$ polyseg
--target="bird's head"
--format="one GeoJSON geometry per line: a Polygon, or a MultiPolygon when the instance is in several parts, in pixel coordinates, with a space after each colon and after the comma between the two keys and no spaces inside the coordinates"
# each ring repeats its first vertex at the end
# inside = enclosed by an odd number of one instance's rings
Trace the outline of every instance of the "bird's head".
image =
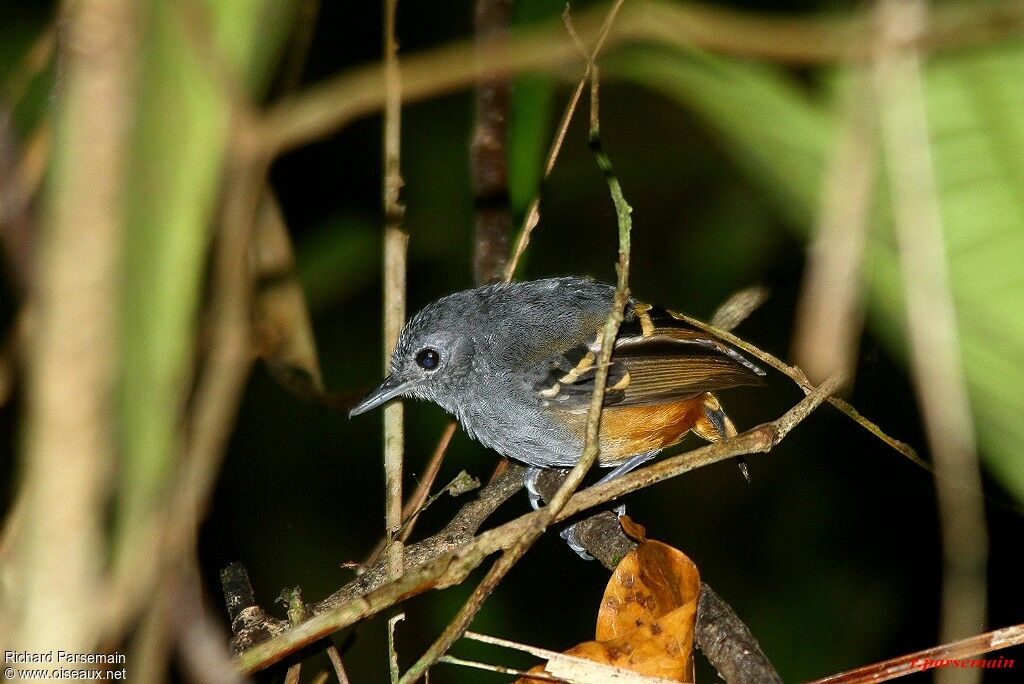
{"type": "Polygon", "coordinates": [[[481,314],[479,301],[473,290],[454,294],[430,304],[414,316],[403,328],[390,359],[389,374],[382,383],[350,411],[350,417],[363,413],[399,397],[431,400],[455,414],[464,394],[472,367],[474,343],[474,323],[481,314]]]}

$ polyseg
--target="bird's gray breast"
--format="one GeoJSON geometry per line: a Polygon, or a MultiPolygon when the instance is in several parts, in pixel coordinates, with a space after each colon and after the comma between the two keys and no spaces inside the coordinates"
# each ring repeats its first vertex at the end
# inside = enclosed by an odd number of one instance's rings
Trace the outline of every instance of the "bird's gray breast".
{"type": "Polygon", "coordinates": [[[473,399],[461,408],[459,419],[469,434],[487,447],[506,457],[539,467],[571,466],[578,460],[583,443],[564,423],[557,420],[557,413],[544,406],[527,377],[504,375],[489,375],[482,379],[473,399]]]}

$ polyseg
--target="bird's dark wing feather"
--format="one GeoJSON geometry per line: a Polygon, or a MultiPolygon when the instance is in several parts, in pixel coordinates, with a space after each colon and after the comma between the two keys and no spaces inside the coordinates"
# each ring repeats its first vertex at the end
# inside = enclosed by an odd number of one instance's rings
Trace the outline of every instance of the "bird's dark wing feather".
{"type": "MultiPolygon", "coordinates": [[[[647,405],[675,402],[707,392],[739,386],[764,384],[764,372],[727,344],[688,324],[667,310],[637,303],[628,309],[617,339],[608,377],[605,405],[616,407],[647,405]]],[[[598,337],[572,348],[550,360],[548,371],[536,386],[540,398],[568,409],[585,407],[589,403],[595,379],[598,337]]]]}

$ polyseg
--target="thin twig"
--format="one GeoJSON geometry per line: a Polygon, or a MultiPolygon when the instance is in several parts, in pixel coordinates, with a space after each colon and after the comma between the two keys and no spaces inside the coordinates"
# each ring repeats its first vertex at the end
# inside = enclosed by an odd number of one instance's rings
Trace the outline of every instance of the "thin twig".
{"type": "Polygon", "coordinates": [[[337,647],[332,643],[326,650],[326,651],[339,684],[351,684],[339,652],[337,647]]]}
{"type": "Polygon", "coordinates": [[[528,677],[533,680],[572,684],[569,680],[558,677],[545,672],[529,672],[518,670],[512,668],[459,658],[449,655],[445,655],[440,658],[438,662],[487,671],[506,675],[522,677],[528,677]]]}
{"type": "MultiPolygon", "coordinates": [[[[894,52],[893,46],[915,38],[927,23],[927,4],[921,0],[880,0],[877,6],[880,36],[874,74],[880,105],[880,128],[894,200],[895,226],[907,302],[907,335],[909,340],[910,365],[934,466],[943,552],[943,575],[940,640],[947,641],[979,632],[986,627],[988,539],[974,425],[959,347],[955,308],[949,282],[939,200],[929,134],[921,56],[915,51],[894,52]]],[[[948,681],[957,674],[949,670],[939,673],[939,681],[948,681]]]]}
{"type": "MultiPolygon", "coordinates": [[[[1017,645],[1024,644],[1024,623],[985,633],[955,642],[919,651],[815,680],[808,684],[867,684],[889,680],[930,669],[940,668],[952,671],[963,671],[954,661],[970,659],[976,656],[1017,645]]],[[[1016,665],[1014,659],[989,660],[984,666],[971,668],[983,672],[987,669],[1010,669],[1016,665]]]]}
{"type": "Polygon", "coordinates": [[[769,290],[766,286],[755,285],[736,292],[730,296],[716,309],[711,318],[711,325],[724,330],[731,331],[737,327],[767,300],[769,296],[769,290]]]}
{"type": "Polygon", "coordinates": [[[863,317],[863,279],[861,267],[876,174],[877,147],[872,119],[875,104],[867,74],[858,71],[847,94],[841,132],[825,172],[822,207],[817,232],[810,246],[796,316],[796,328],[793,335],[793,357],[812,381],[818,382],[837,372],[853,380],[863,317]]]}
{"type": "MultiPolygon", "coordinates": [[[[550,148],[546,157],[541,185],[547,180],[560,153],[568,128],[590,76],[597,56],[611,34],[611,30],[625,0],[615,0],[604,19],[593,48],[589,53],[585,53],[585,65],[584,70],[566,106],[550,148]]],[[[540,193],[538,192],[528,207],[511,257],[506,266],[504,277],[505,282],[510,282],[514,276],[516,268],[529,243],[532,232],[540,221],[540,193]]],[[[581,43],[575,28],[570,28],[570,34],[577,48],[581,43]]],[[[567,7],[562,19],[568,28],[574,26],[568,20],[567,7]]]]}
{"type": "MultiPolygon", "coordinates": [[[[775,356],[725,330],[718,328],[686,315],[675,313],[680,319],[723,340],[755,357],[792,380],[806,393],[812,390],[813,386],[801,369],[787,364],[775,356]]],[[[827,401],[865,429],[919,467],[931,472],[931,466],[919,456],[911,446],[888,435],[876,424],[861,414],[851,404],[837,397],[829,396],[827,401]]]]}
{"type": "MultiPolygon", "coordinates": [[[[401,227],[404,210],[399,198],[402,185],[400,158],[401,99],[402,93],[397,60],[398,45],[395,33],[397,0],[386,0],[384,7],[384,66],[386,97],[384,116],[384,171],[382,197],[385,220],[383,253],[384,265],[384,369],[388,371],[392,354],[405,321],[407,235],[401,227]]],[[[402,472],[404,452],[403,402],[391,402],[384,410],[384,460],[386,499],[385,526],[388,543],[387,554],[390,576],[394,578],[401,574],[403,567],[402,542],[398,537],[402,523],[402,472]]]]}
{"type": "Polygon", "coordinates": [[[398,684],[400,673],[397,650],[395,643],[395,631],[397,623],[405,619],[405,613],[399,613],[388,619],[388,639],[389,671],[391,684],[398,684]]]}

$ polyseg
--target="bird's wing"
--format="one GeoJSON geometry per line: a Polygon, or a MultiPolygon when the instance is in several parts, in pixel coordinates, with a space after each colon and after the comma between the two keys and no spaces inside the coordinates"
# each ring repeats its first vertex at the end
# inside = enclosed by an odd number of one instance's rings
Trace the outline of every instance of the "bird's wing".
{"type": "MultiPolygon", "coordinates": [[[[670,311],[636,302],[629,309],[616,341],[608,377],[605,406],[616,407],[651,405],[675,402],[707,392],[739,386],[764,384],[764,372],[726,343],[688,324],[670,311]]],[[[546,371],[535,387],[541,400],[569,409],[586,407],[589,403],[596,374],[596,360],[599,354],[599,335],[550,359],[546,371]]]]}

